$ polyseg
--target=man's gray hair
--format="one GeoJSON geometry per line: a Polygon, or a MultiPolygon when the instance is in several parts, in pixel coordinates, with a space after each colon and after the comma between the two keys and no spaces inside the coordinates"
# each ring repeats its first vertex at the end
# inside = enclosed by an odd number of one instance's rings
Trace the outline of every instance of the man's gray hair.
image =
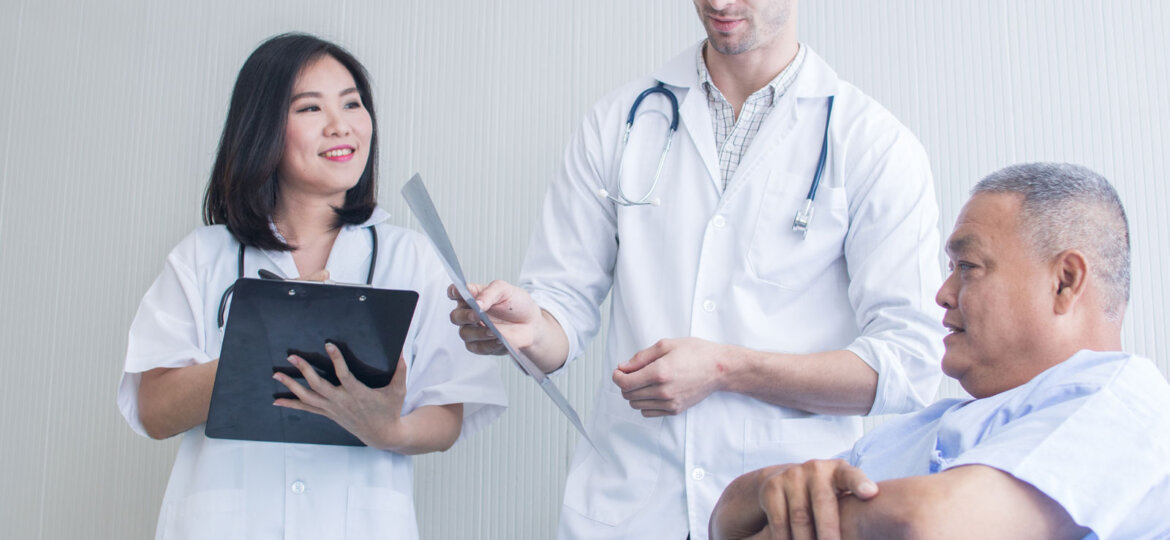
{"type": "Polygon", "coordinates": [[[1102,301],[1110,320],[1120,322],[1129,298],[1130,278],[1130,243],[1126,214],[1115,189],[1104,177],[1082,166],[1062,163],[1029,163],[1010,166],[995,172],[980,181],[972,190],[972,195],[984,192],[1019,194],[1023,196],[1021,215],[1025,236],[1038,256],[1047,260],[1068,249],[1078,249],[1086,255],[1093,275],[1102,283],[1102,301]]]}

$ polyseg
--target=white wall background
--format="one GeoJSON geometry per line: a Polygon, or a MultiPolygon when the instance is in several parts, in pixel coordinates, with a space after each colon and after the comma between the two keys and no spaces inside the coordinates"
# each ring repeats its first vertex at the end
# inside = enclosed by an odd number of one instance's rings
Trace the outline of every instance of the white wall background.
{"type": "MultiPolygon", "coordinates": [[[[199,205],[236,72],[249,52],[267,36],[290,30],[313,32],[348,46],[373,75],[382,130],[381,199],[399,225],[415,226],[397,191],[413,170],[423,172],[472,280],[515,279],[535,214],[567,138],[590,103],[624,81],[650,70],[702,36],[690,3],[643,0],[538,1],[288,1],[0,0],[0,341],[6,349],[0,368],[0,538],[150,538],[176,444],[141,439],[126,427],[113,403],[129,324],[139,300],[174,243],[199,223],[199,205]]],[[[848,79],[875,96],[917,133],[930,153],[939,189],[944,237],[974,181],[1013,161],[1070,160],[1096,169],[1114,182],[1128,208],[1134,239],[1134,290],[1124,332],[1126,349],[1155,358],[1164,373],[1170,372],[1166,307],[1170,299],[1159,265],[1170,256],[1170,191],[1167,187],[1170,68],[1170,4],[1154,0],[917,1],[805,0],[800,35],[848,79]]],[[[483,433],[448,453],[419,459],[416,493],[424,538],[538,539],[552,537],[574,434],[540,393],[510,365],[501,364],[512,403],[509,413],[483,433]]],[[[597,346],[558,383],[585,413],[599,375],[590,361],[597,346]]]]}

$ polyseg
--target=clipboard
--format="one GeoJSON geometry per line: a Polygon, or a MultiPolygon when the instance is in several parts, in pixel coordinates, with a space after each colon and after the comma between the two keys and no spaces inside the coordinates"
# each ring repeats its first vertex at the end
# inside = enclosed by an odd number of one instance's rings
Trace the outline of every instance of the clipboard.
{"type": "Polygon", "coordinates": [[[323,378],[337,385],[337,379],[324,346],[327,341],[339,346],[354,377],[374,389],[389,384],[404,344],[418,299],[417,292],[315,282],[265,280],[241,277],[235,285],[212,393],[205,434],[211,438],[353,446],[365,446],[360,440],[327,417],[272,405],[276,397],[294,397],[284,385],[273,379],[274,372],[280,370],[307,387],[300,372],[287,361],[288,356],[295,353],[311,363],[323,378]]]}

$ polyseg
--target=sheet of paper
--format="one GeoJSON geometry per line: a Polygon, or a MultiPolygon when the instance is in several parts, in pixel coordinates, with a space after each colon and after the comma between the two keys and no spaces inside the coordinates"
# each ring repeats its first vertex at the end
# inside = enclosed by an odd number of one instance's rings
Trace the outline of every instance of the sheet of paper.
{"type": "Polygon", "coordinates": [[[467,286],[464,275],[445,228],[423,183],[417,172],[402,189],[403,196],[425,232],[436,248],[442,262],[461,297],[472,309],[480,320],[504,346],[511,357],[520,368],[537,382],[539,386],[557,406],[586,440],[593,445],[577,413],[548,376],[529,359],[510,344],[491,320],[479,307],[467,286]]]}

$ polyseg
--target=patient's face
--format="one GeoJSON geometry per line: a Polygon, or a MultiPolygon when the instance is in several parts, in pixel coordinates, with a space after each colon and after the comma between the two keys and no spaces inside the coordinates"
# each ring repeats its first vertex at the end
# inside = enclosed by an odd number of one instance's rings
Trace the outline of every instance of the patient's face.
{"type": "Polygon", "coordinates": [[[946,311],[943,322],[951,332],[944,340],[943,371],[960,382],[964,389],[975,397],[987,397],[1027,382],[1036,374],[1033,360],[1046,332],[1053,313],[1048,265],[1033,253],[1020,231],[1019,213],[1022,197],[1014,194],[981,193],[972,197],[960,213],[946,248],[952,270],[935,299],[946,311]]]}

